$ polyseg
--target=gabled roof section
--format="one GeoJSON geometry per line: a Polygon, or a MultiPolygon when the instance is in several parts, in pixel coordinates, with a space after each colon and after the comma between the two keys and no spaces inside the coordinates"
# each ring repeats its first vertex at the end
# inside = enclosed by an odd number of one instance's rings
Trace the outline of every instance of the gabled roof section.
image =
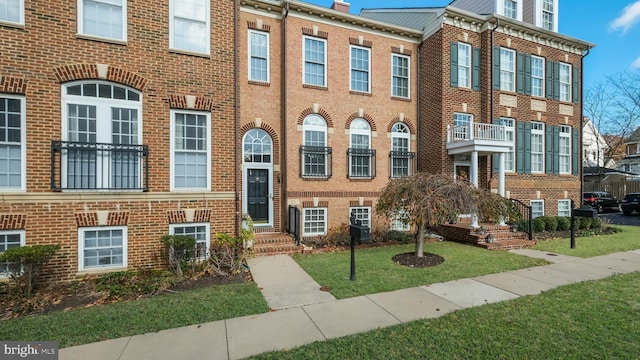
{"type": "Polygon", "coordinates": [[[638,128],[626,139],[625,144],[636,143],[640,143],[640,128],[638,128]]]}

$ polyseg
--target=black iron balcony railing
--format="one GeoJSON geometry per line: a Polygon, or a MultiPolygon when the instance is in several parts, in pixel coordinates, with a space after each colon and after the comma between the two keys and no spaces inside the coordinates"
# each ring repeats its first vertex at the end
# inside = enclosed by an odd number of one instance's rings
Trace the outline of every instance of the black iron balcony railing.
{"type": "Polygon", "coordinates": [[[376,151],[372,149],[366,149],[350,148],[347,150],[348,166],[348,177],[353,179],[364,178],[366,179],[375,178],[376,172],[376,151]]]}
{"type": "Polygon", "coordinates": [[[414,171],[415,161],[415,152],[391,151],[389,155],[390,159],[389,163],[390,169],[390,178],[397,178],[404,177],[412,175],[414,171]]]}
{"type": "Polygon", "coordinates": [[[51,144],[51,190],[56,191],[72,190],[129,191],[148,191],[149,177],[148,172],[149,154],[147,145],[136,145],[76,142],[53,140],[51,144]]]}
{"type": "Polygon", "coordinates": [[[332,176],[332,147],[302,146],[300,146],[300,176],[303,178],[328,179],[332,176]]]}

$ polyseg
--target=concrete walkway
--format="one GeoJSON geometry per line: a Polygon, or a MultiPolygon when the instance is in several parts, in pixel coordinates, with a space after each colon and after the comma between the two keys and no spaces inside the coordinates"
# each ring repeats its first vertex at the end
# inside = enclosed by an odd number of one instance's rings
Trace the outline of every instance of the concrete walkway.
{"type": "Polygon", "coordinates": [[[534,295],[560,286],[583,281],[600,279],[616,274],[640,271],[640,250],[612,254],[585,259],[527,250],[526,256],[549,257],[558,261],[554,264],[411,288],[339,300],[330,299],[310,277],[287,256],[278,256],[253,259],[250,263],[252,274],[273,309],[284,309],[266,313],[144,334],[62,349],[58,352],[61,360],[79,359],[108,360],[239,359],[268,351],[288,349],[315,342],[368,331],[415,320],[438,317],[455,310],[518,298],[527,295],[534,295]],[[290,279],[293,287],[286,285],[290,279]]]}

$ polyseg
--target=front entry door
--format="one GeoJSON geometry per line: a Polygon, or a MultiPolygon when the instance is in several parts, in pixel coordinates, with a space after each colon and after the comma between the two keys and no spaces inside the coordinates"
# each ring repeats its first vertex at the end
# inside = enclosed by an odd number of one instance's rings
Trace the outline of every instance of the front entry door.
{"type": "Polygon", "coordinates": [[[269,180],[268,176],[269,172],[267,169],[247,169],[247,209],[250,216],[256,224],[263,223],[269,223],[269,180]]]}

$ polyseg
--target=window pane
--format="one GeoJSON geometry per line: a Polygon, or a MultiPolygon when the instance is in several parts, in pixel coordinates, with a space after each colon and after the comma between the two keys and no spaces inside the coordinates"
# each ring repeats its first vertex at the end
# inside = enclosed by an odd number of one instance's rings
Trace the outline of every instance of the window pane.
{"type": "Polygon", "coordinates": [[[116,39],[124,40],[123,11],[123,0],[114,1],[102,0],[83,0],[83,30],[85,34],[116,39]]]}

